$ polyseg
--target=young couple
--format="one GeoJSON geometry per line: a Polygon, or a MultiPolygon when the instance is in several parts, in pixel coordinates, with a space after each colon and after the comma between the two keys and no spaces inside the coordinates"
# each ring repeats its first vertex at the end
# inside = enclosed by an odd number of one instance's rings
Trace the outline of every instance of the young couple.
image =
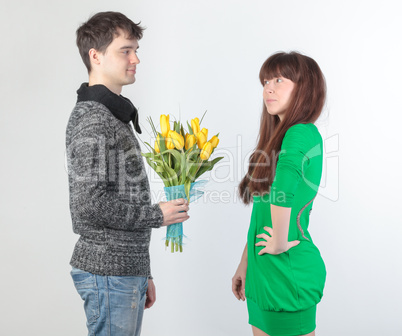
{"type": "MultiPolygon", "coordinates": [[[[121,95],[122,87],[135,82],[136,68],[140,61],[137,56],[138,43],[144,30],[121,13],[103,12],[93,16],[77,30],[77,45],[89,75],[88,83],[83,83],[77,91],[78,98],[67,125],[66,142],[69,178],[70,203],[73,231],[81,236],[75,246],[71,262],[74,285],[83,300],[89,335],[140,336],[143,311],[155,302],[155,289],[150,270],[149,246],[151,229],[187,220],[189,207],[184,199],[151,204],[150,189],[138,141],[134,132],[141,133],[137,110],[131,101],[121,95]]],[[[294,52],[274,54],[265,61],[260,72],[264,101],[258,145],[250,159],[249,171],[240,183],[240,195],[245,204],[254,203],[247,243],[239,266],[232,280],[232,291],[238,299],[247,300],[249,319],[254,335],[314,335],[316,304],[321,300],[325,279],[325,266],[308,232],[309,214],[320,182],[322,166],[322,140],[314,123],[320,115],[325,99],[325,81],[317,62],[306,56],[294,52]]]]}

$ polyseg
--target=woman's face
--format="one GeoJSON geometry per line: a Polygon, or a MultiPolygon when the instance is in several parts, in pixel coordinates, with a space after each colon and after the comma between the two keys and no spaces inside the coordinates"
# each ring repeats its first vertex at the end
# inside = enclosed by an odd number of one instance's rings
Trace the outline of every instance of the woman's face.
{"type": "Polygon", "coordinates": [[[289,105],[295,84],[290,80],[286,78],[282,77],[275,77],[270,79],[264,79],[263,96],[265,105],[269,114],[274,115],[278,115],[281,121],[282,120],[285,112],[289,105]]]}

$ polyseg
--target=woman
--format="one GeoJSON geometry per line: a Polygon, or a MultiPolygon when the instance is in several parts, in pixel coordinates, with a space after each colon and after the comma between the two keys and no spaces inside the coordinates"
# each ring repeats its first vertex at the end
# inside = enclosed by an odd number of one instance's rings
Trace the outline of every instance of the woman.
{"type": "Polygon", "coordinates": [[[320,115],[325,101],[326,91],[325,79],[317,63],[311,58],[295,52],[274,54],[265,61],[260,71],[260,80],[263,86],[264,103],[261,121],[258,145],[251,157],[248,172],[241,182],[239,188],[240,197],[246,205],[253,201],[253,208],[246,246],[239,266],[232,280],[232,289],[235,296],[244,301],[246,297],[249,316],[249,322],[252,326],[254,336],[282,336],[315,335],[315,324],[316,306],[322,296],[326,274],[325,266],[318,250],[314,244],[308,231],[309,217],[313,201],[317,193],[322,173],[322,139],[314,123],[320,115]]]}

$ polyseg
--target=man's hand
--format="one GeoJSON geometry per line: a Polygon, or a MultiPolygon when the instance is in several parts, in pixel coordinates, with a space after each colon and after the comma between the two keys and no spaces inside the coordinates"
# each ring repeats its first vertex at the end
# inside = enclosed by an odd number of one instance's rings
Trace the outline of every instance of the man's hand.
{"type": "Polygon", "coordinates": [[[160,202],[159,205],[162,211],[163,215],[163,222],[162,226],[167,226],[172,224],[179,223],[183,222],[190,218],[187,213],[189,210],[188,201],[182,198],[166,202],[160,202]]]}
{"type": "Polygon", "coordinates": [[[152,307],[156,300],[156,289],[154,283],[152,279],[148,279],[148,288],[146,294],[145,310],[152,307]]]}

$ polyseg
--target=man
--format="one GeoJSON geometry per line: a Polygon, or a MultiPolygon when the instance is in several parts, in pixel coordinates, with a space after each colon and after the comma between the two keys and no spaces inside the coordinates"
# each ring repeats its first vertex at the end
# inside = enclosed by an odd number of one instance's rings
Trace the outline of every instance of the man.
{"type": "Polygon", "coordinates": [[[103,12],[93,16],[77,30],[77,46],[89,74],[89,82],[82,84],[78,91],[78,100],[67,125],[66,140],[70,198],[70,207],[74,232],[81,235],[75,247],[71,261],[74,284],[84,303],[89,335],[111,335],[115,336],[140,335],[144,307],[149,309],[155,301],[155,288],[150,271],[149,245],[151,229],[187,220],[188,203],[183,199],[151,205],[150,189],[138,141],[130,124],[131,120],[136,132],[141,133],[137,110],[131,102],[120,94],[123,86],[135,82],[136,68],[140,61],[137,56],[138,43],[144,30],[121,13],[103,12]]]}

